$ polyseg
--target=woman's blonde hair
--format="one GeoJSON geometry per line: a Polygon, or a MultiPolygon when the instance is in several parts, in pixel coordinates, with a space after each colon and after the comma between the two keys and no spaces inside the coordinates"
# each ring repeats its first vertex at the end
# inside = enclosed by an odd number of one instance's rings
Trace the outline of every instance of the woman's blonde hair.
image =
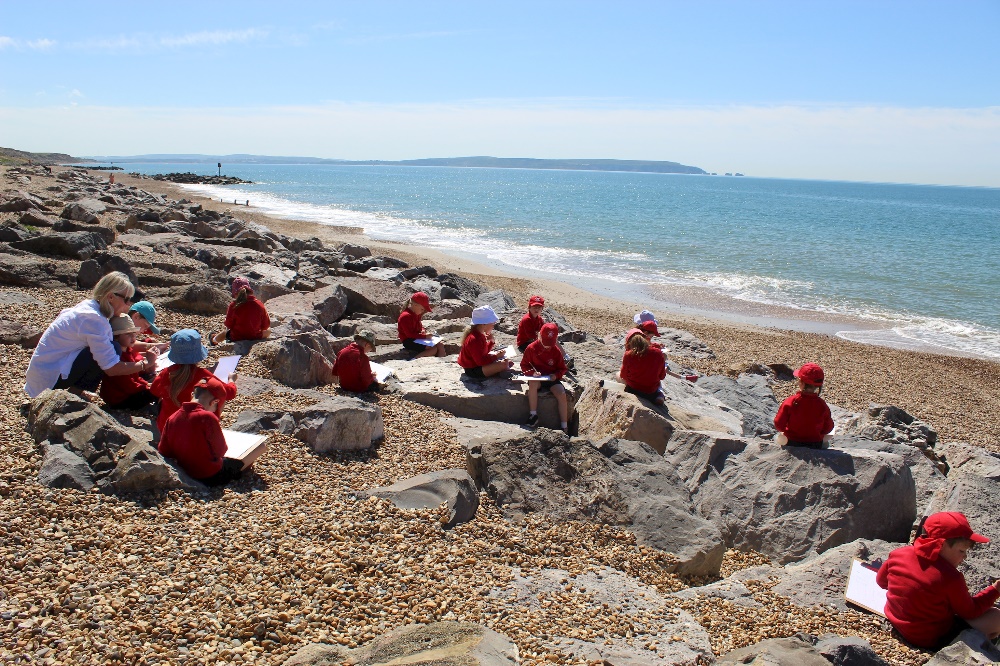
{"type": "Polygon", "coordinates": [[[93,289],[92,296],[99,304],[100,310],[106,317],[110,318],[114,311],[107,299],[108,296],[113,293],[125,293],[129,299],[134,295],[135,289],[128,276],[121,272],[116,271],[107,274],[100,279],[93,289]]]}
{"type": "Polygon", "coordinates": [[[645,336],[640,333],[635,333],[628,338],[625,346],[626,348],[626,353],[631,353],[636,356],[642,356],[650,349],[650,342],[645,336]]]}

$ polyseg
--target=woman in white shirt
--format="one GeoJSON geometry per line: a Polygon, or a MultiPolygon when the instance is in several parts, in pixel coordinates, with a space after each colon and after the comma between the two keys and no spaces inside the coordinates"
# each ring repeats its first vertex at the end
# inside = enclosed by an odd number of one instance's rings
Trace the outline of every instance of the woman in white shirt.
{"type": "Polygon", "coordinates": [[[150,370],[155,364],[156,353],[148,352],[142,362],[123,362],[114,346],[110,317],[128,312],[135,290],[127,275],[120,272],[113,272],[104,276],[94,287],[92,297],[71,308],[64,309],[43,334],[29,362],[24,389],[32,399],[48,388],[65,389],[91,400],[104,375],[124,375],[150,370]]]}

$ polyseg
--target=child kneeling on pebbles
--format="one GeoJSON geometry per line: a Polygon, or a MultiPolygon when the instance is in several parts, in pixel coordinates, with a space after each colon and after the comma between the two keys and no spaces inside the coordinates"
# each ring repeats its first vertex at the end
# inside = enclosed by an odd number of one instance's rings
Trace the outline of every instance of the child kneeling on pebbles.
{"type": "Polygon", "coordinates": [[[370,391],[377,387],[376,377],[372,371],[367,353],[376,351],[375,335],[371,330],[363,329],[354,335],[354,342],[341,350],[336,359],[335,371],[339,378],[341,387],[349,391],[360,393],[370,391]]]}
{"type": "Polygon", "coordinates": [[[224,458],[228,449],[216,411],[221,403],[227,399],[227,387],[215,377],[200,379],[193,389],[193,400],[182,404],[180,409],[170,416],[163,429],[158,449],[163,456],[175,458],[183,469],[193,478],[209,486],[221,486],[240,476],[243,468],[242,461],[224,458]]]}
{"type": "Polygon", "coordinates": [[[520,364],[522,372],[526,375],[535,376],[551,375],[553,380],[539,381],[529,381],[527,391],[530,415],[527,423],[532,426],[536,424],[538,419],[537,410],[539,391],[551,391],[557,401],[562,431],[568,433],[568,408],[566,390],[559,380],[565,375],[568,369],[564,361],[562,352],[556,343],[559,332],[556,323],[546,323],[541,327],[536,340],[526,347],[520,364]]]}
{"type": "Polygon", "coordinates": [[[894,550],[878,570],[876,583],[887,591],[884,613],[895,629],[910,643],[923,648],[938,650],[954,640],[963,629],[970,627],[983,633],[991,640],[1000,636],[1000,610],[993,605],[1000,596],[1000,579],[974,596],[970,595],[963,575],[957,568],[966,559],[969,549],[977,543],[988,543],[989,539],[974,532],[963,514],[958,512],[941,512],[929,516],[924,522],[913,545],[894,550]]]}
{"type": "Polygon", "coordinates": [[[474,309],[472,313],[471,326],[466,329],[463,336],[461,349],[457,361],[468,376],[479,379],[483,379],[497,374],[513,367],[513,362],[504,359],[505,350],[493,351],[494,343],[492,332],[496,323],[499,319],[490,306],[482,306],[474,309]]]}
{"type": "Polygon", "coordinates": [[[775,427],[785,438],[784,443],[780,437],[776,440],[779,444],[817,449],[823,448],[825,435],[833,430],[834,426],[829,407],[819,395],[824,381],[824,370],[816,363],[806,363],[792,374],[799,380],[799,391],[785,399],[781,405],[774,420],[775,427]]]}

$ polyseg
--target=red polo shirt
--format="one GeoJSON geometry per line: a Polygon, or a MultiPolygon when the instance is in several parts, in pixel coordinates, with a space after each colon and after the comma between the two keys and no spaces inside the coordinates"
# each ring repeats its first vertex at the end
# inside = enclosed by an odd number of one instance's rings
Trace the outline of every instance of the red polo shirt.
{"type": "MultiPolygon", "coordinates": [[[[174,403],[170,396],[170,374],[182,366],[174,365],[164,369],[156,376],[149,390],[160,399],[160,411],[157,420],[158,429],[162,432],[169,417],[180,408],[180,404],[174,403]]],[[[195,366],[188,381],[178,395],[178,402],[183,403],[191,400],[194,386],[203,378],[215,377],[210,371],[199,366],[195,366]]],[[[236,397],[237,390],[236,385],[230,382],[222,382],[226,389],[226,400],[230,400],[236,397]]],[[[217,414],[221,414],[226,401],[220,401],[217,414]]]]}
{"type": "Polygon", "coordinates": [[[492,350],[494,343],[492,336],[488,337],[479,331],[474,329],[464,340],[457,361],[462,368],[468,369],[488,365],[495,360],[489,353],[492,350]]]}
{"type": "MultiPolygon", "coordinates": [[[[100,385],[100,396],[108,406],[113,407],[123,402],[131,396],[149,387],[149,382],[138,373],[113,376],[105,375],[100,385]]],[[[140,362],[146,359],[144,355],[132,349],[123,350],[120,359],[124,362],[140,362]]]]}
{"type": "Polygon", "coordinates": [[[422,315],[418,315],[409,309],[405,309],[400,315],[397,320],[398,336],[400,340],[404,340],[427,337],[427,332],[422,323],[422,315]]]}
{"type": "Polygon", "coordinates": [[[645,393],[656,393],[660,388],[660,382],[666,375],[665,357],[659,346],[651,345],[649,349],[640,357],[629,351],[624,354],[620,374],[626,385],[635,390],[645,393]]]}
{"type": "Polygon", "coordinates": [[[366,392],[376,378],[372,372],[369,360],[365,352],[357,342],[352,342],[339,353],[336,360],[335,370],[340,379],[341,388],[355,392],[366,392]]]}
{"type": "Polygon", "coordinates": [[[199,402],[184,403],[167,421],[161,435],[158,450],[162,455],[176,459],[183,469],[192,477],[199,480],[208,478],[218,473],[222,468],[227,447],[219,420],[215,414],[204,409],[199,402]]]}
{"type": "Polygon", "coordinates": [[[823,436],[833,430],[834,426],[829,407],[819,395],[808,393],[797,392],[786,399],[781,405],[774,420],[775,427],[780,432],[784,433],[790,442],[818,443],[823,441],[823,436]]]}
{"type": "Polygon", "coordinates": [[[537,317],[533,317],[528,313],[521,318],[518,327],[515,345],[519,348],[523,345],[531,343],[537,339],[538,334],[545,322],[541,316],[537,317]]]}
{"type": "Polygon", "coordinates": [[[523,372],[527,374],[537,371],[543,375],[552,375],[554,380],[560,379],[568,370],[561,351],[555,344],[547,348],[537,339],[525,349],[520,366],[523,372]]]}
{"type": "Polygon", "coordinates": [[[224,325],[230,332],[229,337],[230,341],[253,340],[262,339],[263,331],[270,328],[270,320],[265,306],[253,295],[249,295],[247,301],[240,305],[236,305],[235,300],[229,304],[224,325]]]}

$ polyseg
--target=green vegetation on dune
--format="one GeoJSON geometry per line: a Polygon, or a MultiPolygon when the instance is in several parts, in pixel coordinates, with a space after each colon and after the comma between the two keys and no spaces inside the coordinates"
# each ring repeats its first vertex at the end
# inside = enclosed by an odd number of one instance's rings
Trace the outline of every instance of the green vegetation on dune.
{"type": "Polygon", "coordinates": [[[67,154],[59,153],[36,153],[18,150],[10,148],[0,147],[0,165],[19,165],[31,163],[38,164],[57,164],[91,162],[91,160],[77,158],[67,154]]]}

